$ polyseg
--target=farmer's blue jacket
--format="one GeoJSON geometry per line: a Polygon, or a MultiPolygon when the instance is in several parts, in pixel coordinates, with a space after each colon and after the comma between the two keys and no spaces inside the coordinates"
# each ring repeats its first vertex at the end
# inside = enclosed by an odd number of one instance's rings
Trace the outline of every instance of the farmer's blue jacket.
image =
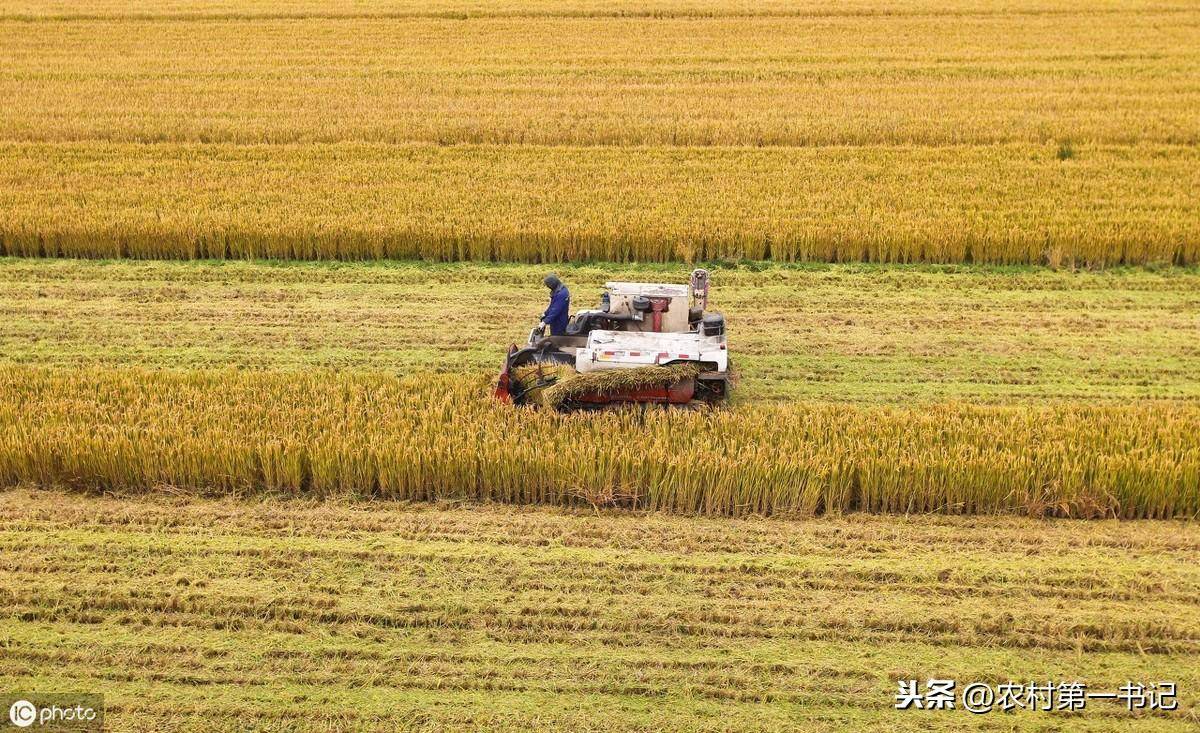
{"type": "Polygon", "coordinates": [[[569,308],[570,296],[568,288],[564,284],[560,284],[551,292],[550,303],[541,319],[550,327],[551,335],[559,336],[564,335],[569,318],[569,308]]]}

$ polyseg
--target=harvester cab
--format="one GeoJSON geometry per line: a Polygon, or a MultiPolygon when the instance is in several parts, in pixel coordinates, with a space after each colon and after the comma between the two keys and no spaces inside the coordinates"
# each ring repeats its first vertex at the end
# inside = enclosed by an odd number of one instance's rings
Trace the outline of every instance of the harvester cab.
{"type": "Polygon", "coordinates": [[[569,322],[564,336],[547,336],[535,326],[525,347],[511,346],[494,391],[496,398],[516,404],[540,404],[562,409],[592,408],[625,403],[692,404],[717,404],[726,400],[731,383],[724,316],[708,311],[709,273],[702,269],[692,271],[689,284],[607,282],[598,309],[578,311],[569,322]]]}

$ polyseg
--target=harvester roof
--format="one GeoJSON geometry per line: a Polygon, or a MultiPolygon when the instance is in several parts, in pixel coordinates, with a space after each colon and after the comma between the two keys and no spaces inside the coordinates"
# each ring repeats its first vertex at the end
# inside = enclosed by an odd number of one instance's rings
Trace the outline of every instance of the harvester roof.
{"type": "Polygon", "coordinates": [[[651,297],[661,297],[676,298],[689,296],[689,289],[687,285],[652,283],[618,282],[607,282],[604,287],[614,294],[627,295],[643,295],[651,297]]]}

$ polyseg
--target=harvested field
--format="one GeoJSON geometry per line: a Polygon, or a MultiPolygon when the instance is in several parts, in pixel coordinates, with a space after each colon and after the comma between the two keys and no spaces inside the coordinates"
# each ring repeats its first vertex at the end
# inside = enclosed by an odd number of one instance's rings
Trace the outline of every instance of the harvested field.
{"type": "Polygon", "coordinates": [[[0,626],[0,684],[105,692],[112,730],[227,730],[253,724],[263,730],[830,730],[1007,730],[1018,729],[1174,731],[1193,730],[1200,686],[1200,629],[1194,609],[1200,601],[1200,536],[1193,525],[1168,522],[1044,522],[1006,518],[854,517],[796,522],[579,514],[494,507],[441,508],[395,504],[181,502],[160,498],[94,499],[48,492],[0,493],[0,594],[8,614],[0,626]],[[895,711],[896,679],[940,676],[966,681],[1084,680],[1093,690],[1114,690],[1127,680],[1177,680],[1181,692],[1178,712],[1129,714],[1118,702],[1092,700],[1084,712],[971,715],[964,711],[895,711]]]}
{"type": "MultiPolygon", "coordinates": [[[[1059,400],[1095,402],[1200,399],[1200,272],[1178,268],[1077,273],[1030,269],[827,266],[755,266],[713,269],[714,307],[729,316],[731,352],[742,377],[735,396],[739,404],[806,400],[898,403],[960,401],[995,403],[1059,400]]],[[[494,376],[508,344],[523,340],[545,307],[544,269],[531,266],[109,262],[0,259],[0,363],[47,367],[138,367],[175,370],[236,368],[298,371],[313,368],[410,374],[433,372],[494,376]]],[[[591,307],[606,280],[683,281],[686,266],[557,266],[571,289],[575,308],[591,307]]]]}

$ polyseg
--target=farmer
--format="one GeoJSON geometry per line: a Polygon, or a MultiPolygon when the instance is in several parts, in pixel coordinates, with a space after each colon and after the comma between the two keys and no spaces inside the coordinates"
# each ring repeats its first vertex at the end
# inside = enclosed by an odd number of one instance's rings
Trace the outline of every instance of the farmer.
{"type": "Polygon", "coordinates": [[[569,317],[570,294],[568,289],[555,274],[551,273],[544,278],[543,283],[551,291],[549,304],[542,318],[540,325],[544,328],[548,326],[552,336],[564,336],[569,317]]]}

